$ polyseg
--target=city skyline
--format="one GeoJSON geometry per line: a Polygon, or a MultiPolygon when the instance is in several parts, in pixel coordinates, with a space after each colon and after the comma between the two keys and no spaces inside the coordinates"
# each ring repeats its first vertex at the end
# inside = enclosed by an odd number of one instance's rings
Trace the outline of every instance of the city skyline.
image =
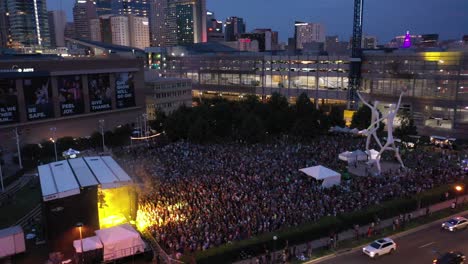
{"type": "MultiPolygon", "coordinates": [[[[266,4],[265,0],[255,1],[240,0],[236,1],[217,1],[207,0],[207,9],[215,13],[217,18],[224,21],[228,16],[237,16],[245,19],[248,31],[258,28],[271,28],[279,33],[280,40],[284,42],[294,34],[294,21],[297,20],[324,24],[326,29],[326,35],[338,35],[344,41],[351,37],[353,6],[353,0],[317,0],[313,2],[305,0],[295,0],[295,5],[288,7],[288,12],[284,12],[283,0],[268,0],[268,12],[260,12],[261,16],[256,15],[266,4]]],[[[379,43],[387,42],[397,35],[404,35],[407,30],[415,34],[438,33],[441,39],[459,39],[467,33],[462,26],[468,24],[468,16],[465,16],[463,10],[468,10],[468,2],[461,0],[442,1],[438,0],[416,0],[410,1],[396,0],[389,3],[383,3],[372,1],[365,1],[364,28],[363,32],[367,35],[377,36],[379,43]]],[[[56,10],[61,8],[66,11],[68,21],[72,20],[71,12],[74,0],[47,0],[48,10],[56,10]]]]}

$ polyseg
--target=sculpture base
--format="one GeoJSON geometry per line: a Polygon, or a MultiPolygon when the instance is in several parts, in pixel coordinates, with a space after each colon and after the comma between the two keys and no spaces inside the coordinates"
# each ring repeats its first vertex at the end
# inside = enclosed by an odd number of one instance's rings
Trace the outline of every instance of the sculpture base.
{"type": "MultiPolygon", "coordinates": [[[[359,162],[356,164],[351,164],[347,167],[350,174],[357,176],[380,176],[380,174],[375,163],[377,161],[373,160],[369,160],[371,161],[359,162]]],[[[380,162],[382,173],[385,173],[389,171],[396,171],[400,168],[400,164],[397,162],[382,161],[380,162]]]]}

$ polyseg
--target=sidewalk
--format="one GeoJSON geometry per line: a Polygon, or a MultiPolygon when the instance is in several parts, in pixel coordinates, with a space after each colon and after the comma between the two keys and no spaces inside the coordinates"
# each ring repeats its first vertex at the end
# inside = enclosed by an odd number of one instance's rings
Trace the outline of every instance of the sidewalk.
{"type": "MultiPolygon", "coordinates": [[[[311,241],[312,252],[325,247],[328,247],[329,243],[329,237],[325,237],[320,239],[311,241]]],[[[443,202],[430,206],[430,212],[433,213],[450,207],[454,199],[450,199],[443,202]]],[[[338,234],[338,244],[344,240],[355,239],[355,229],[349,229],[349,230],[342,232],[338,234]]],[[[393,220],[397,217],[394,217],[390,219],[381,220],[379,226],[376,226],[375,229],[380,229],[393,226],[393,220]]],[[[282,249],[272,253],[272,263],[282,263],[282,249]]],[[[296,254],[307,251],[307,244],[301,244],[295,246],[290,244],[289,248],[296,247],[296,254]]],[[[253,258],[241,261],[235,262],[237,264],[256,264],[256,258],[262,257],[265,255],[260,255],[253,258]]],[[[426,214],[426,208],[421,208],[421,209],[411,212],[413,218],[417,218],[426,214]]],[[[360,237],[366,234],[370,225],[360,226],[359,231],[360,237]]],[[[463,196],[458,197],[459,204],[463,201],[468,201],[468,194],[463,196]]],[[[295,259],[295,256],[292,257],[295,259]]]]}

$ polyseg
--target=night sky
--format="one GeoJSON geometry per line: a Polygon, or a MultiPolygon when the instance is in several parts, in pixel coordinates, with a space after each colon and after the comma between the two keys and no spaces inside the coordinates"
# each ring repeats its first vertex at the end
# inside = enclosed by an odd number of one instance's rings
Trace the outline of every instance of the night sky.
{"type": "MultiPolygon", "coordinates": [[[[215,12],[217,19],[224,20],[229,16],[236,16],[243,17],[247,23],[247,31],[256,28],[270,28],[279,31],[280,41],[286,41],[293,33],[293,25],[295,20],[310,22],[319,22],[326,25],[326,35],[338,35],[342,41],[351,37],[352,26],[353,4],[354,0],[207,0],[208,10],[215,12]]],[[[410,30],[413,34],[439,33],[441,39],[461,39],[461,35],[468,34],[468,0],[365,0],[364,29],[365,34],[377,36],[380,43],[387,42],[395,36],[404,34],[405,30],[410,30]]],[[[72,20],[71,10],[74,0],[47,0],[49,10],[60,9],[60,2],[62,2],[62,8],[66,10],[68,19],[72,20]]]]}

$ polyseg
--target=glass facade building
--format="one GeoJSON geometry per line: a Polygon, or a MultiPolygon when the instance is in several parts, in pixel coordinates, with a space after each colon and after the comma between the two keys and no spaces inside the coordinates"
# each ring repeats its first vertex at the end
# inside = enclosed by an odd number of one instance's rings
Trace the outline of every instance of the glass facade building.
{"type": "Polygon", "coordinates": [[[149,0],[113,0],[115,1],[111,1],[112,13],[112,14],[117,15],[130,15],[130,14],[138,16],[148,17],[149,13],[150,6],[149,5],[149,0]]]}

